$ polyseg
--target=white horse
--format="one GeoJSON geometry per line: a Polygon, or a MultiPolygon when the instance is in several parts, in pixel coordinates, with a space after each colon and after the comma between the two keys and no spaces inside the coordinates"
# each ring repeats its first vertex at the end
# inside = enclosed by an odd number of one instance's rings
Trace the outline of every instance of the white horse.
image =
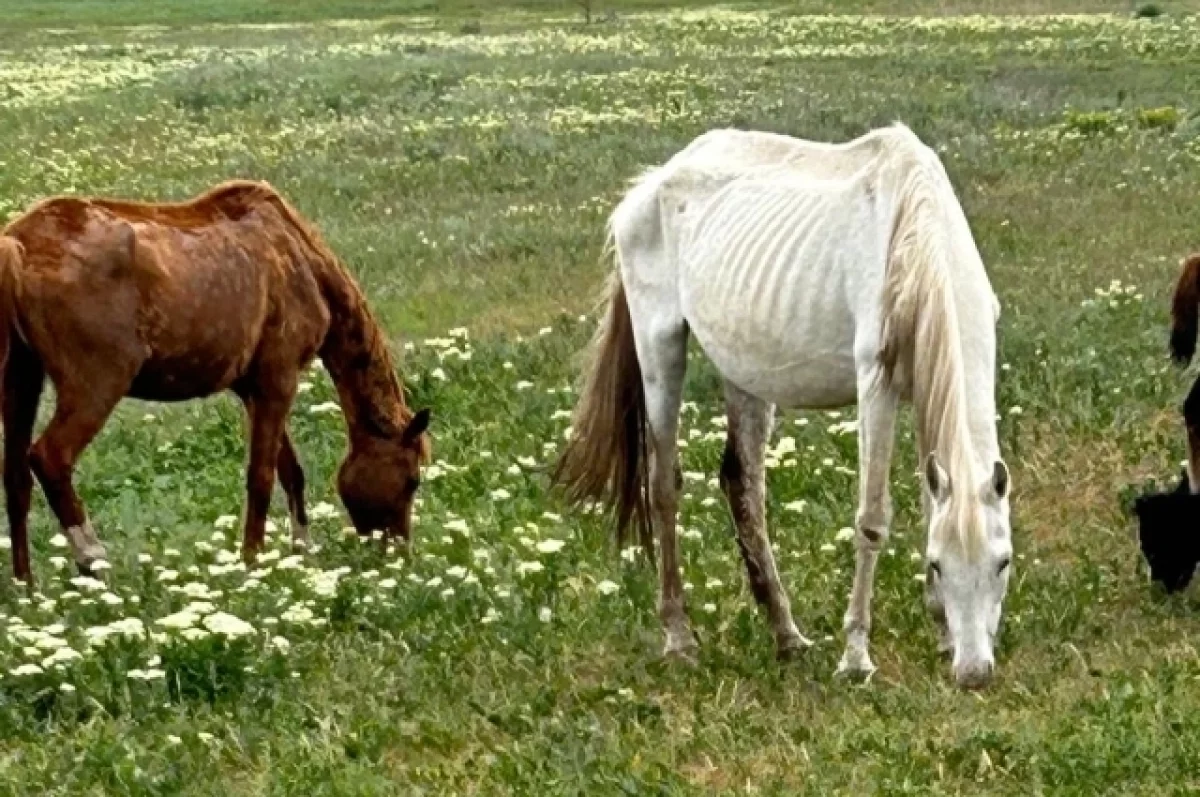
{"type": "Polygon", "coordinates": [[[999,456],[994,402],[996,299],[959,203],[939,158],[907,128],[898,124],[841,144],[816,143],[768,133],[719,130],[702,135],[664,165],[639,178],[611,216],[609,232],[619,271],[609,283],[607,316],[594,341],[594,356],[555,478],[575,501],[603,500],[617,508],[619,534],[634,524],[651,552],[657,530],[661,577],[659,608],[668,655],[692,656],[697,645],[685,612],[675,524],[678,486],[677,433],[689,329],[725,379],[728,433],[721,474],[753,594],[766,609],[781,657],[810,645],[797,629],[774,561],[765,526],[764,457],[776,406],[819,409],[859,404],[860,479],[854,580],[844,621],[847,641],[838,671],[865,674],[875,669],[867,650],[874,569],[891,521],[888,478],[898,400],[911,400],[915,407],[924,486],[923,504],[928,521],[926,601],[938,625],[940,647],[953,650],[953,675],[963,687],[983,687],[994,668],[993,645],[1012,567],[1007,468],[999,456]]]}

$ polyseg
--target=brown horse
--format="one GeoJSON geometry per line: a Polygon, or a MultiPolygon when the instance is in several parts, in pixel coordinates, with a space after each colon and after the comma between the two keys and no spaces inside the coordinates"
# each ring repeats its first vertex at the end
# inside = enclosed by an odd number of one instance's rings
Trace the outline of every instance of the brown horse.
{"type": "Polygon", "coordinates": [[[353,278],[316,232],[275,190],[265,183],[236,181],[222,184],[186,203],[145,204],[107,199],[58,197],[43,201],[7,226],[0,237],[0,357],[6,358],[3,375],[4,475],[15,577],[31,580],[26,523],[35,473],[66,535],[82,571],[106,556],[71,481],[79,457],[123,397],[177,402],[232,390],[246,406],[250,437],[243,556],[249,563],[261,549],[276,470],[288,500],[294,541],[307,540],[303,474],[285,425],[302,370],[319,354],[334,381],[348,426],[349,450],[337,476],[340,495],[360,535],[381,529],[385,538],[409,539],[412,505],[421,463],[429,458],[428,413],[408,410],[382,334],[353,278]],[[42,436],[32,444],[35,417],[46,375],[56,388],[56,409],[42,436]]]}
{"type": "MultiPolygon", "coordinates": [[[[1192,358],[1195,352],[1198,332],[1198,310],[1200,306],[1200,253],[1184,259],[1172,303],[1172,324],[1170,346],[1172,356],[1180,365],[1186,365],[1192,358]]],[[[1193,385],[1183,407],[1183,412],[1188,439],[1188,474],[1192,493],[1200,493],[1200,377],[1193,385]]]]}

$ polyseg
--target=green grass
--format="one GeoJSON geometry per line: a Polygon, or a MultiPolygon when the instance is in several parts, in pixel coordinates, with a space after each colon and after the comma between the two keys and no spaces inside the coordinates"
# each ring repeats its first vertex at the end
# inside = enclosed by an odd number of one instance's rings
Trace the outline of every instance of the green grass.
{"type": "MultiPolygon", "coordinates": [[[[214,542],[214,521],[243,507],[242,414],[227,398],[171,407],[126,403],[83,459],[76,482],[113,556],[109,605],[54,567],[56,526],[39,496],[32,519],[40,597],[0,583],[0,794],[537,794],[1188,793],[1200,788],[1200,622],[1195,593],[1167,600],[1149,588],[1122,502],[1148,478],[1174,479],[1184,450],[1177,408],[1191,380],[1166,362],[1166,309],[1179,258],[1200,243],[1195,194],[1200,181],[1200,23],[1183,3],[1163,3],[1167,16],[1135,22],[1130,3],[1079,2],[1055,8],[1115,12],[1108,18],[802,17],[777,9],[634,13],[583,29],[566,2],[481,14],[482,33],[459,33],[471,4],[455,3],[435,17],[419,2],[113,4],[0,2],[7,29],[0,75],[0,218],[58,191],[179,199],[232,176],[270,179],[319,225],[358,276],[399,348],[414,403],[433,407],[439,476],[424,481],[415,561],[400,565],[341,535],[338,515],[313,523],[320,550],[253,579],[220,565],[239,531],[214,542]],[[833,678],[854,557],[849,544],[821,550],[854,516],[856,444],[824,413],[787,414],[776,435],[796,438],[798,461],[771,471],[769,518],[799,626],[819,644],[799,663],[780,666],[748,589],[716,488],[718,382],[697,352],[689,378],[684,469],[694,473],[681,516],[689,608],[703,645],[699,667],[679,670],[660,660],[654,576],[614,552],[601,519],[567,511],[546,488],[544,469],[561,437],[593,300],[607,269],[601,258],[604,219],[628,179],[711,127],[734,124],[829,140],[846,138],[900,118],[943,153],[1002,302],[999,400],[1003,449],[1013,470],[1016,562],[993,688],[974,696],[953,689],[921,605],[916,554],[923,550],[911,440],[905,430],[893,475],[898,520],[877,580],[873,653],[882,670],[864,687],[833,678]],[[84,652],[85,629],[136,616],[165,639],[110,639],[61,671],[15,676],[14,668],[50,655],[44,628],[84,652]],[[209,602],[256,627],[250,638],[183,641],[154,622],[215,590],[209,602]],[[294,20],[284,28],[202,23],[294,20]],[[449,352],[441,340],[455,326],[470,330],[449,352]],[[165,30],[103,27],[135,22],[169,23],[165,30]],[[144,682],[126,673],[150,668],[164,675],[144,682]],[[332,26],[317,18],[380,17],[332,26]],[[558,553],[536,549],[549,538],[566,542],[558,553]]],[[[314,372],[291,421],[314,503],[335,504],[332,477],[345,444],[340,418],[308,410],[334,397],[326,376],[314,372]]],[[[890,6],[899,14],[969,11],[967,3],[912,2],[890,6]]],[[[1034,0],[986,5],[989,12],[1055,10],[1034,0]]],[[[865,0],[839,10],[880,11],[865,0]]]]}

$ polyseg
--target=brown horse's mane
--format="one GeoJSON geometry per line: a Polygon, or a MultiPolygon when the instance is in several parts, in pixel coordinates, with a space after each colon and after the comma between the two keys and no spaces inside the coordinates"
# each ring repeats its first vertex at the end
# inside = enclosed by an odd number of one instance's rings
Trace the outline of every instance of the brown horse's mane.
{"type": "Polygon", "coordinates": [[[342,319],[344,323],[333,327],[321,351],[322,358],[336,379],[343,376],[338,370],[352,369],[358,373],[344,373],[344,377],[355,379],[365,394],[370,397],[371,416],[360,419],[371,424],[376,433],[391,435],[401,431],[414,414],[407,406],[387,342],[367,303],[364,295],[346,267],[325,242],[321,234],[298,213],[282,196],[266,183],[228,183],[210,192],[224,198],[223,189],[250,205],[265,203],[275,208],[295,231],[322,268],[315,274],[333,316],[342,319]],[[392,406],[398,411],[398,417],[390,417],[387,411],[392,406]],[[243,195],[238,189],[247,189],[251,186],[258,190],[243,195]]]}

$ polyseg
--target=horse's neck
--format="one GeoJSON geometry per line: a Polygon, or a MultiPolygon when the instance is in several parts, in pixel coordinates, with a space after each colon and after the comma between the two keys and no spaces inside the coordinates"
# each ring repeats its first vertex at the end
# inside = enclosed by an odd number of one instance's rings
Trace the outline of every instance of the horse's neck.
{"type": "MultiPolygon", "coordinates": [[[[991,473],[993,462],[999,458],[995,401],[995,300],[965,218],[956,204],[947,207],[947,197],[937,196],[927,211],[938,215],[935,225],[949,232],[936,251],[940,261],[932,266],[944,270],[944,279],[933,282],[944,294],[945,304],[932,300],[924,303],[924,312],[939,313],[947,323],[944,344],[957,350],[957,357],[938,354],[926,360],[926,372],[913,378],[935,379],[934,373],[945,368],[939,386],[928,384],[922,392],[940,406],[926,407],[926,412],[943,413],[929,443],[934,450],[962,452],[962,460],[981,478],[991,473]]],[[[934,322],[929,317],[918,323],[934,322]]]]}
{"type": "Polygon", "coordinates": [[[340,265],[328,265],[321,276],[322,287],[330,312],[330,329],[319,353],[335,384],[352,439],[359,435],[394,436],[402,430],[409,414],[380,329],[371,315],[361,292],[340,265]]]}

